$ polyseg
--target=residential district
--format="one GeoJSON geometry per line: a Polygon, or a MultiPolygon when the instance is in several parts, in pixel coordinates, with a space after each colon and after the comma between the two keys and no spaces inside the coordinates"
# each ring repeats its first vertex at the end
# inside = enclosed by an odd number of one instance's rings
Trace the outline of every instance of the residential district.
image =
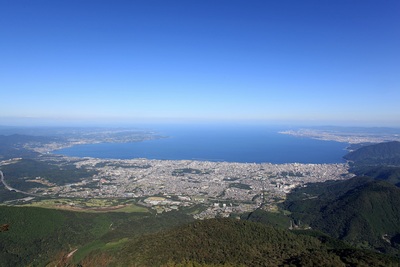
{"type": "Polygon", "coordinates": [[[277,210],[277,203],[281,202],[292,189],[301,186],[305,186],[309,183],[347,179],[353,176],[348,170],[348,164],[305,164],[293,163],[289,164],[251,163],[236,163],[183,160],[179,161],[138,159],[124,160],[110,160],[90,158],[74,158],[62,157],[62,161],[68,161],[78,168],[84,168],[88,170],[96,170],[96,174],[79,182],[60,186],[53,184],[41,177],[36,177],[36,182],[47,185],[31,189],[28,193],[34,196],[44,196],[66,198],[115,198],[136,199],[138,204],[151,208],[160,213],[198,205],[203,207],[199,212],[195,212],[194,217],[198,219],[228,216],[232,213],[238,213],[255,210],[260,207],[269,210],[277,210]]]}

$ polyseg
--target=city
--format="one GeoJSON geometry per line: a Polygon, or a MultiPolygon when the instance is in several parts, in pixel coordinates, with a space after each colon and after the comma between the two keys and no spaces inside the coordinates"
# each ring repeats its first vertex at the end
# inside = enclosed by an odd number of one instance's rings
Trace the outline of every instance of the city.
{"type": "Polygon", "coordinates": [[[51,159],[66,162],[71,161],[78,168],[97,171],[90,179],[83,179],[79,182],[58,186],[41,177],[27,177],[26,182],[41,184],[27,192],[31,196],[86,199],[135,199],[139,205],[154,209],[157,213],[166,212],[184,207],[199,205],[205,207],[193,216],[198,219],[217,217],[226,217],[233,213],[239,213],[251,211],[261,207],[267,210],[273,211],[277,209],[276,205],[285,199],[286,194],[294,188],[307,185],[307,183],[324,182],[328,180],[344,180],[354,176],[348,172],[348,164],[301,164],[297,163],[283,164],[275,164],[235,163],[183,160],[179,161],[139,159],[123,160],[110,160],[90,158],[47,157],[51,159]]]}

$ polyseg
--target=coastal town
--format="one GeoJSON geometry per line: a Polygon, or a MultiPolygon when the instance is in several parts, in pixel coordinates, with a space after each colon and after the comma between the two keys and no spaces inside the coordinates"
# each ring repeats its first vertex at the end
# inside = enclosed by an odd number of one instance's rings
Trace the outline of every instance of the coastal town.
{"type": "Polygon", "coordinates": [[[153,209],[159,213],[197,205],[201,205],[204,208],[193,216],[199,219],[221,216],[225,217],[233,213],[240,213],[254,210],[261,207],[268,210],[277,210],[277,204],[285,199],[286,194],[296,187],[305,186],[310,183],[347,179],[353,176],[348,170],[348,165],[344,163],[338,164],[306,164],[292,163],[288,164],[252,163],[238,163],[182,160],[178,161],[164,160],[133,159],[129,160],[110,160],[90,158],[79,159],[75,158],[62,157],[62,161],[73,161],[77,169],[95,170],[97,174],[78,182],[59,186],[51,183],[41,176],[34,179],[42,186],[30,189],[29,194],[36,196],[43,196],[63,198],[78,198],[82,199],[107,198],[136,199],[138,204],[153,209]]]}
{"type": "Polygon", "coordinates": [[[367,132],[363,131],[359,132],[342,132],[344,131],[329,129],[331,130],[313,129],[301,128],[303,129],[279,131],[279,133],[298,137],[309,138],[327,141],[333,141],[346,143],[351,144],[368,144],[384,142],[391,141],[400,141],[400,136],[398,131],[390,132],[367,132]]]}
{"type": "MultiPolygon", "coordinates": [[[[7,190],[25,194],[27,202],[34,202],[44,198],[57,199],[71,199],[66,203],[73,208],[80,208],[72,199],[80,199],[81,203],[93,199],[116,199],[123,203],[134,203],[138,206],[160,213],[176,210],[191,210],[192,217],[199,219],[230,216],[260,208],[271,211],[277,211],[279,205],[293,189],[306,186],[310,183],[349,179],[354,176],[349,170],[348,163],[324,164],[313,164],[291,163],[282,164],[260,163],[242,163],[219,161],[179,160],[158,160],[139,158],[125,160],[121,159],[78,158],[52,154],[54,150],[79,144],[90,144],[102,142],[120,143],[159,139],[165,137],[150,131],[108,130],[86,131],[79,129],[75,132],[61,134],[64,137],[43,142],[25,142],[21,148],[38,153],[35,160],[56,168],[75,170],[84,175],[76,176],[72,179],[67,178],[65,183],[58,183],[53,179],[40,174],[35,176],[19,177],[28,188],[22,189],[9,183],[7,171],[2,178],[2,182],[7,190]]],[[[286,131],[280,133],[302,137],[345,142],[350,144],[371,143],[388,139],[396,139],[396,135],[381,135],[353,133],[340,133],[324,130],[303,129],[286,131]]],[[[0,165],[17,164],[25,159],[15,158],[1,161],[0,165]]]]}

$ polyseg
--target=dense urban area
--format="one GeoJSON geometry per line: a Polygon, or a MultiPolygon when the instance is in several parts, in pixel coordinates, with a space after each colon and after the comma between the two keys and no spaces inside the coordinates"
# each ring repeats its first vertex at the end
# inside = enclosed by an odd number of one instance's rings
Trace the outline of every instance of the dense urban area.
{"type": "MultiPolygon", "coordinates": [[[[71,165],[75,168],[95,173],[89,177],[85,177],[73,182],[60,185],[48,180],[45,176],[41,175],[34,177],[19,177],[32,185],[29,189],[24,191],[7,184],[7,173],[2,177],[2,181],[7,189],[26,194],[25,200],[32,201],[39,197],[79,199],[133,199],[137,205],[152,209],[159,213],[180,209],[184,207],[203,206],[192,215],[198,219],[217,217],[224,217],[261,208],[272,211],[277,210],[277,204],[285,200],[286,195],[294,188],[307,186],[308,183],[323,182],[329,180],[341,180],[348,179],[354,176],[349,170],[348,163],[334,164],[309,164],[291,163],[287,164],[218,162],[187,160],[157,160],[143,159],[117,160],[89,158],[75,158],[55,155],[50,152],[71,145],[104,142],[129,142],[146,140],[158,138],[165,138],[148,131],[124,131],[104,131],[88,133],[78,132],[69,136],[65,139],[57,139],[46,142],[28,142],[22,147],[40,153],[39,160],[58,166],[71,165]]],[[[288,131],[281,133],[299,136],[347,142],[352,144],[366,142],[373,143],[378,141],[375,136],[371,136],[356,134],[337,134],[331,131],[304,130],[288,131]]],[[[22,159],[2,160],[1,165],[14,164],[22,159]]],[[[80,208],[74,201],[61,204],[72,208],[80,208]]]]}
{"type": "MultiPolygon", "coordinates": [[[[41,184],[40,187],[35,187],[24,193],[30,194],[29,200],[36,196],[45,196],[63,198],[130,198],[139,199],[138,204],[154,209],[158,212],[165,212],[198,204],[203,204],[207,208],[194,216],[196,218],[208,218],[218,216],[228,216],[232,213],[239,213],[253,210],[262,206],[270,211],[276,209],[276,204],[285,199],[285,195],[292,189],[299,186],[304,186],[308,183],[345,179],[353,176],[348,171],[348,164],[270,164],[230,163],[226,162],[151,160],[143,159],[121,160],[108,160],[87,158],[81,159],[62,157],[56,157],[52,160],[63,162],[73,161],[76,167],[88,170],[96,170],[97,174],[90,178],[83,179],[79,182],[58,186],[43,177],[26,177],[26,182],[41,184]]],[[[3,161],[1,164],[14,163],[18,160],[3,161]]],[[[9,190],[20,190],[8,186],[9,190]]]]}

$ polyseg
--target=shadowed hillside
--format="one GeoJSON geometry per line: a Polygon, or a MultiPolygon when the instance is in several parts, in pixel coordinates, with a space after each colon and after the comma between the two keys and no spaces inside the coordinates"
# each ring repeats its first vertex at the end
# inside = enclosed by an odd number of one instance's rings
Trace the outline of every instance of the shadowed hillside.
{"type": "Polygon", "coordinates": [[[344,158],[348,160],[352,161],[358,165],[400,165],[400,142],[396,141],[381,143],[362,147],[354,151],[347,154],[344,158]]]}
{"type": "Polygon", "coordinates": [[[389,142],[365,146],[347,154],[344,158],[350,161],[350,171],[359,176],[368,176],[378,180],[384,180],[397,186],[400,186],[400,142],[395,141],[389,142]]]}
{"type": "Polygon", "coordinates": [[[303,188],[296,190],[288,196],[285,207],[292,212],[292,216],[295,220],[299,220],[315,229],[318,229],[329,234],[334,237],[342,239],[360,247],[369,247],[380,251],[393,253],[399,255],[399,247],[395,238],[400,232],[400,189],[388,183],[381,181],[372,181],[368,178],[358,177],[347,181],[343,181],[330,184],[320,184],[319,194],[317,194],[316,185],[312,185],[308,188],[303,188]]]}

